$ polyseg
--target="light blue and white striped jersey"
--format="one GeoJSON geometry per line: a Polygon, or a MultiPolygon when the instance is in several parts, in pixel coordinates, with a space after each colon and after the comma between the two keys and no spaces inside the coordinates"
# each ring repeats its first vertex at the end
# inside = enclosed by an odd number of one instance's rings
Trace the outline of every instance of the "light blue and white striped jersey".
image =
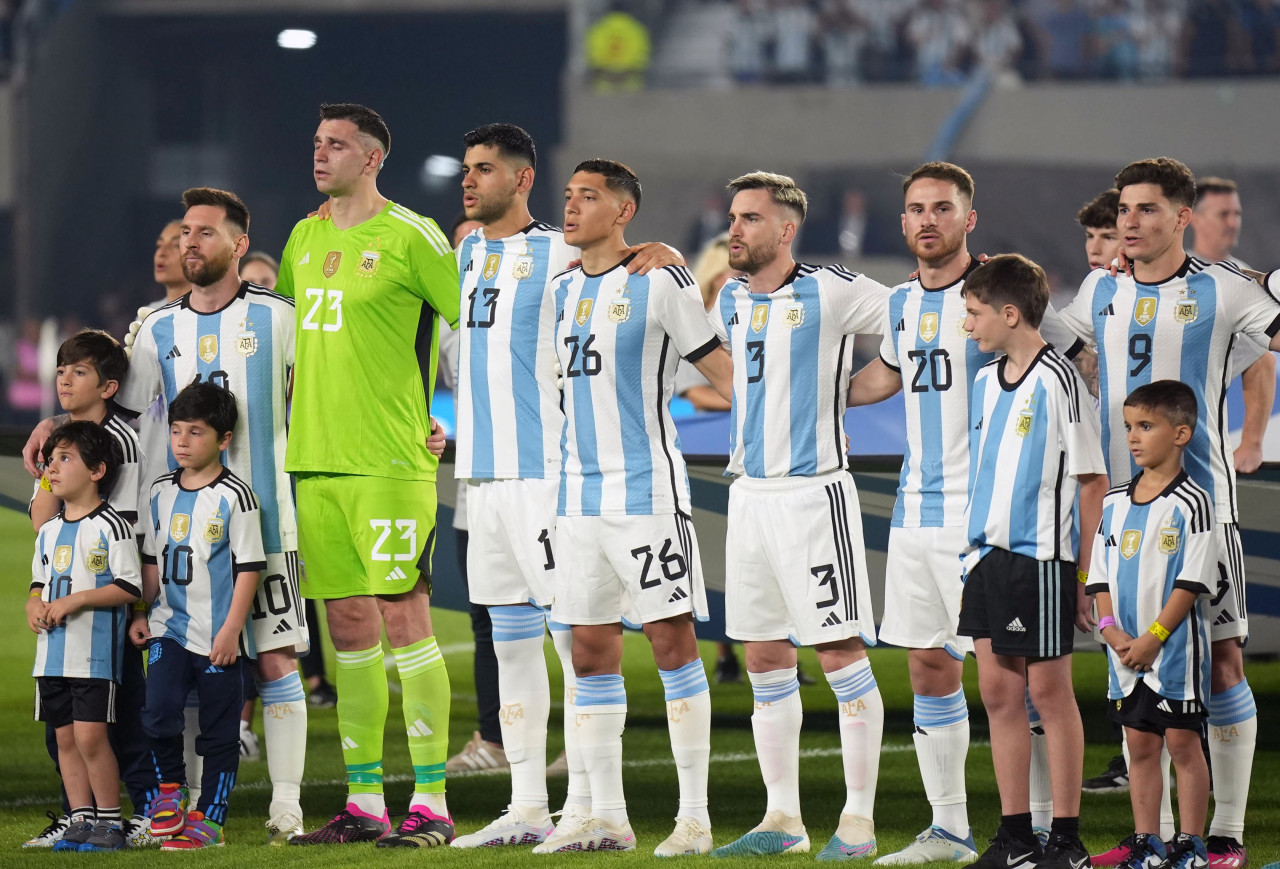
{"type": "Polygon", "coordinates": [[[545,479],[558,475],[563,418],[554,369],[555,304],[551,280],[581,255],[577,249],[566,244],[560,229],[535,222],[516,234],[500,239],[486,239],[481,227],[464,238],[457,250],[461,290],[461,322],[459,328],[456,455],[455,474],[458,479],[545,479]]]}
{"type": "MultiPolygon", "coordinates": [[[[969,472],[968,418],[972,383],[979,369],[996,357],[994,353],[982,352],[963,327],[965,317],[964,280],[980,264],[974,257],[961,280],[942,288],[925,288],[918,277],[893,289],[880,351],[881,361],[901,374],[906,416],[907,441],[892,520],[892,527],[939,527],[963,525],[968,494],[969,472]]],[[[1042,336],[1069,358],[1083,345],[1066,327],[1050,307],[1041,325],[1042,336]]]]}
{"type": "MultiPolygon", "coordinates": [[[[289,478],[285,471],[286,407],[289,373],[294,364],[296,319],[292,301],[246,281],[234,299],[219,312],[204,314],[190,308],[189,294],[157,310],[145,320],[135,341],[129,373],[116,399],[127,410],[144,414],[158,394],[168,406],[183,388],[196,380],[211,381],[234,393],[239,416],[230,448],[222,455],[222,463],[250,485],[262,504],[262,537],[268,553],[297,550],[296,516],[289,478]]],[[[178,467],[168,447],[162,455],[148,456],[148,483],[178,467]]],[[[143,415],[144,441],[153,442],[145,429],[161,423],[167,433],[169,423],[143,415]]]]}
{"type": "Polygon", "coordinates": [[[1208,700],[1210,675],[1208,606],[1211,590],[1204,582],[1207,568],[1215,557],[1213,497],[1183,471],[1162,493],[1144,504],[1134,501],[1134,492],[1141,474],[1125,485],[1111,489],[1104,498],[1102,518],[1093,547],[1087,592],[1109,592],[1117,625],[1132,637],[1140,637],[1158,617],[1174,589],[1185,589],[1199,597],[1189,613],[1163,644],[1149,672],[1140,673],[1121,664],[1119,655],[1109,648],[1109,697],[1114,700],[1129,696],[1139,679],[1160,696],[1175,700],[1208,700]]]}
{"type": "MultiPolygon", "coordinates": [[[[75,593],[114,584],[140,597],[142,590],[138,548],[133,526],[104,501],[99,507],[78,521],[69,522],[62,511],[43,525],[38,533],[32,567],[32,592],[40,586],[43,600],[47,602],[75,593]]],[[[107,679],[119,682],[121,675],[122,654],[126,638],[128,607],[124,605],[107,608],[85,608],[67,617],[63,625],[38,634],[33,676],[107,679]]]]}
{"type": "Polygon", "coordinates": [[[970,568],[994,547],[1042,560],[1075,561],[1076,551],[1072,541],[1073,509],[1081,475],[1105,473],[1097,413],[1084,384],[1073,366],[1047,344],[1017,382],[1010,383],[1003,377],[1008,358],[1003,356],[980,369],[974,382],[970,418],[970,493],[965,515],[969,541],[964,562],[970,568]]]}
{"type": "Polygon", "coordinates": [[[885,327],[889,290],[879,283],[835,265],[822,267],[798,263],[782,286],[771,293],[752,293],[747,276],[733,278],[722,288],[717,305],[709,316],[722,340],[731,346],[734,385],[730,431],[730,460],[725,474],[761,478],[817,475],[844,468],[847,462],[843,422],[852,367],[854,334],[880,334],[885,327]]]}
{"type": "Polygon", "coordinates": [[[1128,448],[1123,421],[1123,400],[1137,387],[1162,379],[1180,380],[1190,386],[1198,399],[1199,423],[1184,454],[1184,466],[1193,480],[1213,494],[1217,521],[1237,522],[1235,481],[1224,396],[1231,374],[1228,360],[1239,333],[1247,333],[1265,344],[1280,328],[1280,302],[1275,294],[1280,283],[1275,272],[1267,276],[1267,290],[1226,263],[1210,264],[1189,256],[1176,274],[1162,284],[1143,284],[1126,275],[1110,276],[1105,269],[1095,270],[1087,277],[1075,299],[1060,312],[1070,328],[1085,341],[1097,344],[1099,365],[1099,398],[1102,410],[1102,437],[1111,477],[1120,482],[1137,472],[1128,448]]]}
{"type": "MultiPolygon", "coordinates": [[[[260,525],[261,513],[258,500],[245,482],[225,467],[214,482],[193,491],[181,486],[182,468],[159,477],[151,489],[150,514],[141,554],[145,563],[159,565],[160,595],[150,614],[149,625],[152,636],[173,638],[191,652],[208,656],[218,632],[225,622],[232,599],[236,575],[241,572],[265,570],[266,562],[260,525]]],[[[244,632],[244,642],[253,656],[252,631],[244,632]]]]}
{"type": "Polygon", "coordinates": [[[719,344],[707,319],[696,283],[685,268],[671,265],[643,276],[626,273],[630,257],[602,274],[588,275],[579,265],[555,280],[556,331],[555,348],[564,375],[562,456],[558,516],[691,514],[687,470],[669,409],[679,357],[695,363],[719,344]]]}
{"type": "MultiPolygon", "coordinates": [[[[140,542],[143,531],[142,517],[146,510],[139,505],[145,505],[149,490],[149,484],[142,484],[142,476],[146,461],[139,444],[139,435],[110,407],[100,424],[116,441],[120,448],[122,460],[106,502],[135,529],[135,533],[140,542]]],[[[42,480],[36,482],[32,500],[44,484],[42,480]]]]}

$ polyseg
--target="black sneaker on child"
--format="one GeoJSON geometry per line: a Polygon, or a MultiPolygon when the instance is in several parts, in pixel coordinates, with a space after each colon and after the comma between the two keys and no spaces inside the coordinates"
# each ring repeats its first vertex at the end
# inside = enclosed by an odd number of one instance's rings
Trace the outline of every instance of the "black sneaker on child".
{"type": "Polygon", "coordinates": [[[1038,869],[1090,869],[1091,865],[1089,853],[1079,838],[1058,833],[1051,833],[1041,858],[1037,864],[1038,869]]]}
{"type": "Polygon", "coordinates": [[[1031,843],[1023,842],[1011,835],[1001,826],[987,848],[972,865],[976,869],[1033,869],[1038,865],[1043,853],[1038,840],[1031,843]]]}
{"type": "Polygon", "coordinates": [[[1106,771],[1096,777],[1085,780],[1082,784],[1082,791],[1086,793],[1098,794],[1107,793],[1124,793],[1129,791],[1129,782],[1127,766],[1123,755],[1116,755],[1111,760],[1106,771]]]}

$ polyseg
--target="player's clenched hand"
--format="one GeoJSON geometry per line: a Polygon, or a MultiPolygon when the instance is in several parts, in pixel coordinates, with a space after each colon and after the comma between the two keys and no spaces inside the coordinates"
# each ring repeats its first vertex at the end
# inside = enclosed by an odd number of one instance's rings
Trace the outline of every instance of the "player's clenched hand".
{"type": "Polygon", "coordinates": [[[1130,668],[1140,672],[1149,671],[1162,645],[1158,637],[1149,632],[1133,640],[1126,653],[1122,656],[1121,663],[1130,668]]]}
{"type": "Polygon", "coordinates": [[[1234,452],[1233,460],[1234,468],[1237,473],[1251,474],[1258,470],[1262,463],[1263,453],[1260,445],[1242,443],[1234,452]]]}
{"type": "Polygon", "coordinates": [[[47,621],[45,614],[48,604],[39,597],[29,596],[25,606],[25,610],[28,626],[33,632],[38,634],[47,629],[47,621]]]}
{"type": "Polygon", "coordinates": [[[83,598],[78,593],[58,598],[48,604],[44,614],[44,620],[49,627],[62,625],[68,617],[82,608],[83,598]]]}
{"type": "Polygon", "coordinates": [[[331,213],[331,205],[332,199],[328,199],[323,202],[320,205],[315,211],[308,213],[307,217],[315,217],[321,220],[329,220],[331,213]]]}
{"type": "Polygon", "coordinates": [[[627,266],[628,273],[640,275],[644,275],[653,270],[672,265],[685,265],[685,261],[681,253],[673,247],[657,242],[650,242],[634,245],[629,248],[634,257],[627,266]]]}
{"type": "Polygon", "coordinates": [[[131,621],[128,632],[128,637],[133,644],[138,647],[144,647],[152,637],[149,627],[148,616],[144,613],[135,611],[132,615],[131,621]]]}
{"type": "Polygon", "coordinates": [[[41,454],[44,443],[55,428],[54,420],[50,418],[41,421],[33,430],[22,451],[24,467],[31,476],[38,479],[43,475],[39,467],[41,454]]]}
{"type": "Polygon", "coordinates": [[[210,661],[214,666],[223,667],[234,664],[238,655],[238,644],[240,631],[231,630],[229,626],[224,626],[215,637],[209,657],[210,661]]]}
{"type": "Polygon", "coordinates": [[[435,418],[431,418],[431,433],[426,441],[426,445],[430,453],[434,456],[438,458],[443,454],[446,444],[446,436],[444,428],[435,418]]]}

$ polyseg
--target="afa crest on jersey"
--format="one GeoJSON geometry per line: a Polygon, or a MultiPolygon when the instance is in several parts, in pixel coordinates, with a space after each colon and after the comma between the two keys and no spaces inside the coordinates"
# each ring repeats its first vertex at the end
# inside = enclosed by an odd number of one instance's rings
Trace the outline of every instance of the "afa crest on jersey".
{"type": "Polygon", "coordinates": [[[1171,555],[1175,554],[1179,551],[1181,542],[1181,534],[1179,529],[1171,525],[1166,525],[1159,530],[1159,548],[1161,552],[1167,555],[1171,555]]]}
{"type": "Polygon", "coordinates": [[[1174,314],[1175,321],[1185,324],[1194,322],[1198,317],[1198,301],[1194,299],[1183,299],[1175,303],[1174,314]]]}
{"type": "Polygon", "coordinates": [[[784,323],[791,328],[796,328],[803,324],[804,320],[804,307],[802,303],[797,302],[787,305],[784,311],[784,323]]]}
{"type": "Polygon", "coordinates": [[[575,322],[580,326],[585,325],[590,319],[594,303],[594,299],[581,299],[578,303],[575,314],[575,322]]]}
{"type": "Polygon", "coordinates": [[[765,303],[754,305],[752,313],[751,324],[752,330],[758,333],[764,328],[768,321],[769,315],[769,305],[765,303]]]}
{"type": "Polygon", "coordinates": [[[1034,418],[1034,410],[1028,407],[1019,412],[1015,425],[1015,432],[1018,437],[1026,438],[1031,431],[1034,418]]]}
{"type": "Polygon", "coordinates": [[[219,344],[217,334],[201,336],[198,341],[198,354],[203,361],[207,364],[212,363],[218,356],[218,348],[219,344]]]}
{"type": "Polygon", "coordinates": [[[241,331],[236,335],[235,346],[236,352],[240,355],[247,358],[256,354],[258,347],[257,334],[248,327],[252,325],[247,320],[241,323],[241,331]]]}
{"type": "Polygon", "coordinates": [[[223,540],[225,533],[225,522],[219,513],[215,513],[210,519],[206,525],[203,536],[206,541],[212,543],[217,543],[223,540]]]}
{"type": "Polygon", "coordinates": [[[362,252],[360,262],[357,268],[357,274],[363,277],[374,277],[377,273],[381,256],[379,252],[367,250],[362,252]]]}
{"type": "Polygon", "coordinates": [[[614,300],[609,303],[608,315],[610,320],[615,323],[622,323],[628,320],[631,312],[630,307],[630,299],[626,297],[614,300]]]}
{"type": "Polygon", "coordinates": [[[494,278],[498,272],[502,255],[498,253],[492,253],[487,255],[483,266],[482,275],[485,280],[490,280],[494,278]]]}
{"type": "Polygon", "coordinates": [[[926,343],[932,342],[937,336],[939,329],[939,315],[935,312],[926,312],[921,315],[918,330],[919,337],[926,343]]]}
{"type": "Polygon", "coordinates": [[[171,539],[175,541],[180,541],[186,539],[190,530],[190,515],[182,513],[174,513],[171,518],[169,533],[171,539]]]}
{"type": "Polygon", "coordinates": [[[1153,297],[1143,297],[1138,299],[1134,312],[1134,318],[1137,323],[1142,326],[1148,325],[1155,317],[1157,306],[1157,299],[1153,297]]]}
{"type": "Polygon", "coordinates": [[[529,244],[526,241],[524,249],[521,255],[517,257],[512,269],[512,277],[517,280],[523,280],[532,276],[534,269],[534,261],[529,244]]]}
{"type": "Polygon", "coordinates": [[[94,574],[100,574],[107,570],[108,566],[108,550],[100,543],[90,550],[86,558],[85,564],[87,569],[94,574]]]}
{"type": "Polygon", "coordinates": [[[54,570],[59,573],[63,573],[70,567],[72,559],[72,546],[68,545],[58,545],[55,550],[53,561],[54,570]]]}
{"type": "Polygon", "coordinates": [[[1142,531],[1137,529],[1125,530],[1121,538],[1121,555],[1126,559],[1132,559],[1138,552],[1140,547],[1142,536],[1142,531]]]}

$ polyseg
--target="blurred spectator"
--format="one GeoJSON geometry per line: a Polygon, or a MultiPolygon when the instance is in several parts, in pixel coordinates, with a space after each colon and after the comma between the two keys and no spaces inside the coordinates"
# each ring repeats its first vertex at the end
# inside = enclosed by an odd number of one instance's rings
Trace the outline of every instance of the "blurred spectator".
{"type": "Polygon", "coordinates": [[[973,48],[975,59],[978,67],[997,79],[1016,79],[1015,64],[1021,55],[1023,47],[1021,34],[1007,0],[981,0],[973,24],[974,39],[973,48]]]}
{"type": "Polygon", "coordinates": [[[1099,77],[1128,81],[1136,77],[1138,66],[1138,48],[1131,21],[1124,0],[1105,0],[1093,17],[1093,32],[1094,74],[1099,77]]]}
{"type": "Polygon", "coordinates": [[[741,84],[759,83],[764,77],[765,63],[765,50],[771,23],[764,10],[764,0],[736,0],[734,21],[726,54],[730,71],[735,81],[741,84]]]}
{"type": "Polygon", "coordinates": [[[587,61],[593,88],[600,92],[628,92],[642,90],[650,59],[650,39],[648,29],[633,16],[621,11],[613,11],[602,16],[588,29],[586,37],[587,61]]]}
{"type": "Polygon", "coordinates": [[[1189,7],[1186,19],[1186,31],[1184,36],[1186,76],[1191,77],[1213,77],[1226,75],[1229,67],[1228,57],[1232,44],[1231,32],[1234,25],[1232,0],[1198,0],[1189,7]]]}
{"type": "Polygon", "coordinates": [[[148,303],[147,307],[158,308],[181,297],[190,291],[190,283],[186,278],[182,270],[180,245],[181,237],[181,220],[173,220],[164,226],[156,240],[153,261],[153,279],[165,289],[165,296],[148,303]]]}
{"type": "MultiPolygon", "coordinates": [[[[692,276],[698,284],[705,310],[710,311],[716,303],[721,288],[735,273],[729,266],[728,233],[722,233],[707,244],[699,253],[693,267],[692,276]]],[[[675,394],[687,400],[699,411],[728,411],[731,404],[718,393],[693,365],[682,362],[677,368],[675,394]]]]}
{"type": "Polygon", "coordinates": [[[774,61],[773,66],[774,78],[780,83],[794,83],[812,80],[813,68],[812,48],[816,22],[816,17],[808,5],[808,0],[774,0],[773,22],[774,32],[774,61]]]}
{"type": "Polygon", "coordinates": [[[1182,13],[1172,0],[1144,0],[1140,8],[1131,13],[1131,30],[1137,42],[1138,77],[1144,79],[1166,79],[1174,73],[1176,54],[1181,45],[1182,13]]]}
{"type": "Polygon", "coordinates": [[[929,86],[954,86],[963,83],[965,77],[963,67],[964,61],[972,46],[972,34],[966,19],[946,0],[924,0],[922,7],[909,18],[905,31],[905,37],[914,54],[916,79],[922,84],[929,86]]]}
{"type": "Polygon", "coordinates": [[[704,195],[701,212],[690,236],[686,250],[700,250],[723,234],[727,221],[727,205],[721,188],[712,188],[704,195]]]}
{"type": "Polygon", "coordinates": [[[861,57],[868,38],[869,23],[856,8],[853,0],[824,0],[819,15],[819,24],[822,40],[826,84],[836,86],[855,84],[861,77],[861,57]]]}
{"type": "Polygon", "coordinates": [[[41,384],[39,351],[41,331],[41,322],[33,317],[23,321],[21,333],[14,344],[15,356],[14,365],[8,386],[7,395],[13,423],[34,425],[41,417],[41,408],[45,390],[41,384]]]}
{"type": "Polygon", "coordinates": [[[1038,22],[1042,47],[1041,55],[1045,74],[1053,78],[1073,79],[1085,76],[1088,71],[1089,44],[1092,33],[1092,19],[1076,0],[1054,0],[1053,6],[1039,17],[1038,22]]]}
{"type": "Polygon", "coordinates": [[[901,32],[904,22],[915,6],[915,0],[849,0],[856,13],[867,23],[866,41],[862,53],[862,68],[865,78],[875,81],[904,80],[909,76],[909,66],[901,36],[901,32]]]}
{"type": "Polygon", "coordinates": [[[867,223],[867,210],[865,197],[861,189],[850,189],[844,193],[838,231],[838,242],[841,255],[847,259],[855,259],[861,255],[865,242],[867,223]]]}
{"type": "Polygon", "coordinates": [[[1239,0],[1237,8],[1238,26],[1241,46],[1240,61],[1236,68],[1241,73],[1274,74],[1280,71],[1280,0],[1239,0]]]}

